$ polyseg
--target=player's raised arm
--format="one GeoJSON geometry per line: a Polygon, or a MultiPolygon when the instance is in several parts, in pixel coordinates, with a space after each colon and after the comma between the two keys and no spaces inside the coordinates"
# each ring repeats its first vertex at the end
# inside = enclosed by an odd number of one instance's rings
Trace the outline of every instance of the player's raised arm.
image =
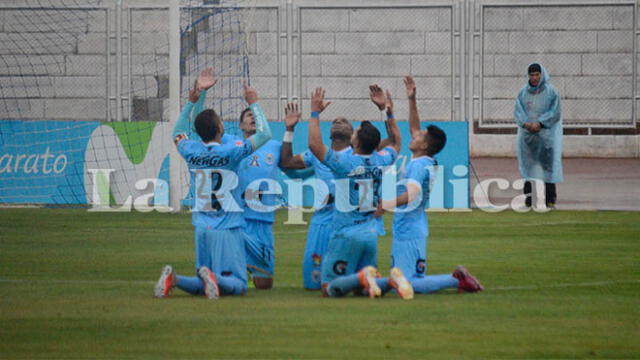
{"type": "Polygon", "coordinates": [[[409,117],[410,133],[412,137],[418,136],[420,131],[420,120],[417,105],[416,95],[417,89],[415,82],[412,76],[405,76],[404,81],[407,96],[409,104],[409,117]]]}
{"type": "Polygon", "coordinates": [[[214,75],[214,71],[211,67],[203,70],[194,84],[194,87],[189,92],[189,101],[185,105],[175,126],[172,134],[176,145],[182,140],[187,138],[193,131],[193,123],[197,115],[202,112],[202,109],[206,90],[214,86],[217,81],[214,75]]]}
{"type": "Polygon", "coordinates": [[[199,76],[196,80],[194,85],[194,89],[189,93],[190,101],[195,103],[193,108],[192,117],[192,121],[203,111],[204,103],[206,96],[207,91],[217,83],[215,76],[213,67],[208,67],[201,72],[199,76]]]}
{"type": "Polygon", "coordinates": [[[389,146],[393,148],[396,152],[400,152],[401,142],[401,138],[399,129],[396,122],[393,110],[393,103],[390,92],[386,90],[386,97],[384,91],[379,86],[374,84],[369,87],[370,91],[370,97],[373,103],[381,110],[385,110],[387,118],[385,122],[388,137],[380,142],[378,149],[379,150],[389,146]]]}
{"type": "Polygon", "coordinates": [[[191,131],[191,126],[189,120],[189,116],[193,108],[194,104],[192,101],[193,97],[196,97],[194,89],[190,91],[189,101],[185,105],[182,110],[180,114],[179,118],[174,127],[172,134],[174,141],[176,145],[181,141],[189,137],[187,136],[191,131]]]}
{"type": "Polygon", "coordinates": [[[306,168],[305,162],[299,154],[294,156],[292,150],[292,143],[296,124],[299,122],[301,115],[298,108],[298,105],[294,103],[289,103],[285,108],[285,126],[286,130],[281,149],[280,161],[279,166],[283,169],[302,169],[306,168]]]}
{"type": "Polygon", "coordinates": [[[319,117],[320,113],[332,102],[324,102],[325,90],[321,88],[316,88],[314,92],[311,95],[311,115],[308,133],[308,144],[310,149],[313,154],[319,161],[324,162],[327,150],[325,145],[323,144],[322,135],[320,130],[319,117]]]}
{"type": "Polygon", "coordinates": [[[252,144],[252,150],[254,151],[269,141],[272,136],[271,130],[261,107],[258,103],[258,97],[257,92],[254,88],[250,87],[245,82],[244,87],[244,96],[253,114],[256,128],[256,133],[249,138],[252,144]]]}

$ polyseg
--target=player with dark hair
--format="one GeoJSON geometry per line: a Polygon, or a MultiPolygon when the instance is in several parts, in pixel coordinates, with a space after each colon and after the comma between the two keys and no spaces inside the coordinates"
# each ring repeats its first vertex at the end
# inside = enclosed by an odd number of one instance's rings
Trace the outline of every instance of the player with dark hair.
{"type": "Polygon", "coordinates": [[[392,165],[396,159],[401,143],[400,133],[394,118],[389,93],[385,99],[384,94],[380,88],[374,85],[370,87],[372,98],[386,100],[387,118],[386,124],[389,138],[381,141],[380,133],[369,121],[363,121],[353,134],[351,141],[353,148],[353,154],[339,153],[323,144],[319,122],[319,114],[331,103],[324,103],[325,90],[318,88],[311,95],[311,117],[309,126],[308,141],[309,147],[314,156],[331,170],[335,177],[336,189],[336,208],[334,212],[333,223],[334,229],[329,242],[327,253],[322,263],[322,288],[325,295],[333,297],[343,296],[361,286],[370,298],[378,297],[391,283],[386,279],[376,279],[378,223],[374,215],[380,196],[380,189],[384,167],[392,165]]]}
{"type": "MultiPolygon", "coordinates": [[[[335,206],[335,191],[334,176],[330,169],[316,158],[309,149],[300,154],[293,156],[292,151],[292,143],[295,127],[300,119],[300,115],[297,104],[288,104],[285,110],[285,121],[286,131],[283,142],[280,159],[280,166],[284,169],[300,169],[311,168],[319,180],[323,182],[328,190],[327,194],[316,194],[323,199],[322,207],[315,209],[309,225],[302,269],[304,288],[310,290],[321,290],[321,264],[327,250],[328,243],[333,229],[333,213],[335,206]]],[[[351,139],[353,133],[353,126],[343,117],[338,117],[332,121],[330,131],[331,149],[340,154],[352,154],[351,139]]]]}
{"type": "MultiPolygon", "coordinates": [[[[246,225],[243,230],[245,234],[245,247],[247,262],[247,266],[256,289],[272,289],[275,266],[274,238],[272,229],[275,218],[275,208],[277,204],[277,198],[267,182],[275,182],[279,171],[280,155],[282,143],[272,139],[251,155],[242,160],[238,168],[238,174],[243,198],[245,202],[244,215],[246,225]]],[[[247,108],[241,113],[239,124],[244,140],[256,134],[256,120],[251,109],[247,108]]]]}
{"type": "Polygon", "coordinates": [[[436,275],[425,275],[427,267],[426,252],[428,233],[428,222],[425,209],[428,204],[431,183],[435,178],[434,173],[438,162],[434,158],[444,147],[447,141],[446,134],[439,127],[432,125],[428,126],[425,130],[421,130],[416,100],[416,86],[414,80],[410,75],[404,79],[409,101],[410,116],[409,120],[412,139],[409,145],[412,157],[401,176],[397,198],[381,202],[376,215],[382,215],[385,209],[391,209],[396,207],[393,224],[393,238],[391,264],[392,268],[390,278],[397,278],[397,271],[401,271],[411,283],[411,287],[415,293],[429,293],[448,288],[456,288],[460,291],[473,292],[481,291],[483,287],[467,270],[464,266],[458,266],[452,274],[436,275]]]}
{"type": "MultiPolygon", "coordinates": [[[[241,195],[237,177],[235,173],[241,160],[269,141],[271,132],[258,101],[256,90],[245,85],[245,98],[256,120],[256,133],[243,141],[221,142],[224,130],[221,119],[214,110],[205,110],[197,115],[194,125],[201,141],[188,139],[191,128],[188,118],[195,104],[191,100],[186,104],[174,128],[173,134],[178,151],[185,160],[191,172],[191,183],[195,184],[196,195],[194,199],[192,222],[195,228],[196,277],[177,276],[170,265],[165,266],[155,288],[155,296],[166,297],[174,286],[192,294],[204,294],[210,299],[217,299],[220,294],[237,295],[245,293],[247,288],[246,265],[244,250],[244,236],[241,229],[245,224],[241,207],[241,195]]],[[[209,88],[217,83],[211,67],[203,72],[198,80],[198,89],[209,88]]]]}

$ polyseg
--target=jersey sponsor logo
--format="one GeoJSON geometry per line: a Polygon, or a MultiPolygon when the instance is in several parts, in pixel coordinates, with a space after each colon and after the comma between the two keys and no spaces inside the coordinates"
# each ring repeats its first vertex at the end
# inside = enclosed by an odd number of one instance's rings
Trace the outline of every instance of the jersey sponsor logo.
{"type": "Polygon", "coordinates": [[[265,162],[270,165],[273,165],[275,161],[274,155],[270,153],[267,153],[265,157],[265,162]]]}
{"type": "Polygon", "coordinates": [[[380,150],[382,151],[378,151],[377,154],[381,156],[385,156],[389,155],[389,152],[385,150],[380,150]]]}
{"type": "Polygon", "coordinates": [[[344,275],[346,272],[347,266],[347,262],[345,261],[339,260],[334,263],[333,268],[334,273],[338,275],[344,275]]]}
{"type": "Polygon", "coordinates": [[[426,265],[426,260],[424,259],[418,259],[416,263],[416,267],[415,269],[417,274],[423,274],[425,273],[426,265]]]}
{"type": "Polygon", "coordinates": [[[230,158],[227,156],[223,157],[206,155],[207,156],[192,156],[187,159],[187,162],[192,165],[197,166],[222,167],[226,165],[230,162],[230,158]]]}
{"type": "Polygon", "coordinates": [[[249,166],[258,167],[259,167],[258,156],[254,154],[250,162],[249,166]]]}
{"type": "Polygon", "coordinates": [[[351,177],[356,176],[358,176],[364,174],[366,170],[364,166],[358,166],[352,170],[347,176],[351,177]]]}
{"type": "Polygon", "coordinates": [[[243,146],[243,141],[239,140],[236,140],[235,142],[235,146],[239,147],[243,146]]]}

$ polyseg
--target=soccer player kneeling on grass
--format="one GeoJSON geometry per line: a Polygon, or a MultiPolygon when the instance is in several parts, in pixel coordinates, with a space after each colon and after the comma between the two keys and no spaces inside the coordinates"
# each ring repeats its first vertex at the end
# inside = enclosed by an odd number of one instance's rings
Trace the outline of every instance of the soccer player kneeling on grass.
{"type": "Polygon", "coordinates": [[[458,266],[452,274],[434,275],[425,275],[426,269],[426,246],[428,235],[428,224],[425,209],[428,203],[430,187],[430,181],[435,178],[433,174],[437,163],[433,157],[443,149],[446,143],[446,134],[439,128],[432,125],[425,130],[420,130],[420,124],[416,101],[416,87],[413,78],[408,76],[405,81],[409,103],[410,115],[409,119],[412,139],[409,148],[412,153],[412,157],[401,177],[401,183],[398,187],[399,196],[395,199],[380,202],[376,215],[382,215],[384,209],[390,209],[397,206],[393,222],[392,267],[399,269],[407,276],[415,293],[429,293],[448,288],[458,288],[459,292],[477,292],[483,290],[482,285],[462,266],[458,266]]]}
{"type": "MultiPolygon", "coordinates": [[[[246,226],[243,230],[245,234],[245,248],[247,263],[247,268],[251,275],[252,281],[257,289],[271,289],[273,285],[275,262],[274,239],[272,227],[275,219],[275,215],[276,195],[266,191],[269,187],[263,179],[275,181],[278,173],[279,161],[282,143],[272,139],[251,155],[243,159],[238,168],[238,174],[243,197],[245,201],[244,215],[246,226]]],[[[257,123],[253,111],[249,107],[241,113],[239,126],[243,134],[243,139],[247,139],[256,133],[257,123]]]]}
{"type": "MultiPolygon", "coordinates": [[[[206,110],[196,116],[195,128],[202,141],[195,141],[188,138],[189,129],[188,116],[194,104],[190,101],[186,104],[174,129],[173,133],[178,151],[187,163],[191,173],[191,180],[195,185],[195,192],[192,222],[195,228],[196,277],[177,276],[170,265],[165,266],[155,288],[155,296],[166,297],[174,286],[192,294],[204,294],[210,299],[215,299],[222,295],[237,295],[244,294],[247,288],[245,247],[242,228],[245,224],[241,206],[241,190],[238,186],[237,169],[241,160],[269,141],[271,137],[271,132],[258,101],[257,91],[245,85],[245,99],[250,106],[256,122],[256,133],[249,138],[221,144],[223,129],[222,121],[214,110],[206,110]]],[[[210,80],[214,85],[216,81],[211,71],[210,80]]]]}
{"type": "MultiPolygon", "coordinates": [[[[319,122],[319,114],[330,104],[324,102],[324,90],[318,87],[312,95],[311,104],[312,112],[309,127],[308,139],[309,147],[314,156],[331,170],[335,178],[336,186],[336,205],[333,222],[335,229],[330,238],[327,252],[322,263],[322,288],[325,295],[333,297],[343,296],[361,286],[370,298],[378,297],[396,283],[386,279],[376,278],[378,223],[374,215],[379,198],[383,167],[392,165],[396,159],[401,140],[399,131],[391,112],[386,124],[390,137],[381,142],[379,132],[369,121],[363,121],[352,137],[353,154],[340,153],[325,146],[322,141],[319,122]],[[391,146],[379,148],[388,142],[391,146]],[[352,204],[359,204],[352,211],[352,204]]],[[[402,284],[408,284],[405,278],[402,284]]],[[[398,291],[406,294],[408,291],[398,291]]],[[[382,91],[376,86],[377,91],[382,91]]]]}
{"type": "MultiPolygon", "coordinates": [[[[308,290],[321,290],[321,264],[326,252],[333,228],[333,216],[335,205],[335,191],[334,176],[330,169],[316,158],[308,149],[300,154],[294,156],[292,152],[292,145],[294,130],[300,118],[297,104],[290,103],[285,110],[285,122],[286,130],[281,151],[280,166],[286,169],[301,169],[312,168],[317,178],[325,184],[328,192],[320,195],[324,200],[322,207],[315,209],[310,222],[302,265],[303,283],[304,288],[308,290]]],[[[351,139],[353,133],[353,127],[344,117],[338,117],[332,121],[330,131],[331,149],[337,153],[352,154],[351,139]]]]}

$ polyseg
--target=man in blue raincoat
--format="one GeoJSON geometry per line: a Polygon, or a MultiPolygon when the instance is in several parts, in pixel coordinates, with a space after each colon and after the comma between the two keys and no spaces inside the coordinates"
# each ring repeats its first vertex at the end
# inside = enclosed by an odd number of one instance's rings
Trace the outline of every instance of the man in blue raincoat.
{"type": "Polygon", "coordinates": [[[524,192],[526,196],[525,205],[531,207],[531,199],[532,185],[530,180],[538,179],[545,183],[545,201],[548,208],[554,208],[557,199],[556,184],[563,181],[562,164],[562,137],[563,133],[560,96],[556,88],[549,81],[549,76],[545,68],[541,64],[533,63],[528,68],[528,82],[520,91],[516,100],[514,115],[518,127],[517,136],[517,153],[521,176],[525,179],[524,192]]]}

